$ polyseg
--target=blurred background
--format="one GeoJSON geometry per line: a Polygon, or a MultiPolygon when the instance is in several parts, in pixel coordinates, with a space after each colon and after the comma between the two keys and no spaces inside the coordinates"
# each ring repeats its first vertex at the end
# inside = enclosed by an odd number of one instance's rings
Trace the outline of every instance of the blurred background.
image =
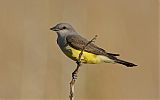
{"type": "Polygon", "coordinates": [[[97,33],[98,37],[95,43],[109,52],[121,54],[121,58],[139,65],[138,67],[131,68],[127,68],[121,65],[115,64],[111,64],[83,65],[80,70],[77,82],[76,81],[75,96],[76,100],[158,100],[159,96],[159,67],[159,62],[158,58],[159,54],[158,48],[159,36],[158,31],[160,31],[158,27],[158,8],[159,0],[83,0],[0,0],[0,100],[67,100],[69,93],[69,83],[71,79],[71,74],[77,65],[64,55],[60,50],[56,43],[57,34],[49,30],[49,28],[61,22],[66,22],[71,24],[83,36],[89,39],[93,38],[97,33]]]}

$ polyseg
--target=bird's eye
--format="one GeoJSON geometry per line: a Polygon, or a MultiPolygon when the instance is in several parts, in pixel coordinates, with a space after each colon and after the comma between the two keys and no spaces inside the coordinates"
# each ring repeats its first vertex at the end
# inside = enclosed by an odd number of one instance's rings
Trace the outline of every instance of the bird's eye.
{"type": "Polygon", "coordinates": [[[65,25],[64,27],[63,25],[63,29],[66,29],[65,25]]]}

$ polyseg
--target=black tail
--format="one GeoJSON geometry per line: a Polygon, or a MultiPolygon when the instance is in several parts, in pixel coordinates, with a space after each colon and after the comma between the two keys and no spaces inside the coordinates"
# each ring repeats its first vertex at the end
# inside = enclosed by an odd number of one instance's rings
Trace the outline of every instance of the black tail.
{"type": "Polygon", "coordinates": [[[126,66],[129,67],[138,66],[134,64],[129,62],[118,59],[116,59],[115,62],[126,66]]]}

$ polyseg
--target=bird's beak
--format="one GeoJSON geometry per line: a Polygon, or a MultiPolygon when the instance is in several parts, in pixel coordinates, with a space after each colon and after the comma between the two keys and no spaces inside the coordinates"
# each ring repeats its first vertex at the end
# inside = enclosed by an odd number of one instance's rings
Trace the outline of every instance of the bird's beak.
{"type": "Polygon", "coordinates": [[[60,30],[55,27],[51,27],[53,28],[50,28],[50,30],[54,31],[58,31],[60,30]]]}

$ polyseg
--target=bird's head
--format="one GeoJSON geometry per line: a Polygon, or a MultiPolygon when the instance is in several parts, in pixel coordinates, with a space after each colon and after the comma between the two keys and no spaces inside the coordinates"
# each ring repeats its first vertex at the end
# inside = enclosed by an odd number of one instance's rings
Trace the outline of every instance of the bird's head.
{"type": "Polygon", "coordinates": [[[70,33],[75,32],[74,28],[69,24],[67,23],[60,23],[55,26],[49,29],[51,30],[61,34],[70,33]]]}

